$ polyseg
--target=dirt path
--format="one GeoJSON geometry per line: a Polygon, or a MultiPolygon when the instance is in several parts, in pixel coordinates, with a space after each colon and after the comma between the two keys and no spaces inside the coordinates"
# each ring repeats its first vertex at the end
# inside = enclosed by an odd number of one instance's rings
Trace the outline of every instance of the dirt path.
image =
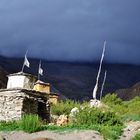
{"type": "Polygon", "coordinates": [[[119,140],[129,140],[133,137],[134,137],[137,132],[140,131],[140,130],[137,129],[140,127],[140,121],[136,121],[138,122],[130,122],[127,124],[125,125],[128,127],[125,128],[123,133],[119,140]]]}
{"type": "Polygon", "coordinates": [[[76,131],[66,132],[61,133],[50,131],[43,131],[30,134],[22,132],[23,131],[17,132],[0,132],[0,136],[1,135],[5,138],[7,139],[5,140],[32,140],[32,139],[41,137],[45,138],[49,138],[49,140],[103,140],[103,137],[98,132],[90,130],[82,131],[74,130],[76,131]]]}
{"type": "MultiPolygon", "coordinates": [[[[73,131],[58,132],[50,131],[42,131],[30,134],[21,131],[5,132],[0,132],[0,136],[1,135],[8,140],[31,140],[35,138],[43,137],[44,138],[48,138],[48,140],[103,140],[103,138],[100,134],[99,132],[90,130],[77,130],[73,131]]],[[[126,125],[127,127],[125,128],[123,133],[119,140],[129,140],[133,137],[134,137],[137,132],[140,131],[140,130],[137,129],[140,127],[140,121],[136,121],[138,122],[130,122],[127,124],[126,125]]]]}

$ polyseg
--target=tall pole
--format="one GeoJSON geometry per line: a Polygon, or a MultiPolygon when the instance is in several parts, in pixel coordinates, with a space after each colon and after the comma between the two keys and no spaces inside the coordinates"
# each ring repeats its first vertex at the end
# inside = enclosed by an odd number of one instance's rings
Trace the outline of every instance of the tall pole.
{"type": "Polygon", "coordinates": [[[40,59],[38,70],[38,80],[40,80],[40,71],[41,65],[41,61],[40,59]]]}
{"type": "MultiPolygon", "coordinates": [[[[21,72],[23,73],[24,67],[25,66],[23,62],[23,64],[21,72]]],[[[25,60],[25,59],[24,58],[24,60],[25,60]]]]}
{"type": "Polygon", "coordinates": [[[24,62],[23,63],[21,72],[23,72],[25,65],[25,56],[27,56],[28,50],[27,50],[24,57],[24,62]]]}
{"type": "Polygon", "coordinates": [[[100,96],[100,101],[101,101],[102,96],[104,88],[104,87],[106,80],[107,75],[107,71],[105,71],[104,77],[101,89],[100,96]]]}
{"type": "Polygon", "coordinates": [[[106,41],[104,41],[103,51],[102,54],[100,62],[100,64],[98,72],[96,79],[96,83],[93,91],[93,99],[96,99],[96,96],[98,88],[99,79],[102,68],[102,65],[103,61],[106,48],[106,41]]]}

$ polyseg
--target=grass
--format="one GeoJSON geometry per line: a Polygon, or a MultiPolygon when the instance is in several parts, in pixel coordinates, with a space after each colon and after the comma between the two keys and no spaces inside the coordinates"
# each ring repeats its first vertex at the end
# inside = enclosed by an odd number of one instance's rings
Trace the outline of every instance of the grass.
{"type": "Polygon", "coordinates": [[[118,116],[113,112],[108,111],[104,112],[99,109],[87,107],[88,108],[85,108],[81,110],[80,111],[80,112],[76,114],[74,118],[75,118],[75,119],[74,123],[78,125],[90,125],[88,126],[96,124],[113,126],[116,125],[123,125],[123,124],[119,116],[118,116]]]}
{"type": "Polygon", "coordinates": [[[102,126],[100,130],[99,131],[103,136],[105,140],[114,140],[118,139],[120,135],[121,135],[123,131],[121,130],[125,127],[121,126],[102,126]]]}
{"type": "Polygon", "coordinates": [[[2,131],[7,130],[5,131],[10,131],[19,130],[19,125],[17,121],[11,121],[7,122],[5,121],[1,121],[0,124],[0,130],[2,131]]]}
{"type": "Polygon", "coordinates": [[[3,131],[11,131],[18,130],[22,130],[29,133],[35,132],[40,130],[42,126],[42,123],[40,119],[37,115],[27,115],[23,116],[21,120],[17,121],[10,121],[8,122],[4,121],[0,122],[0,130],[3,131]]]}
{"type": "Polygon", "coordinates": [[[45,124],[40,125],[40,120],[35,117],[37,116],[32,116],[32,117],[28,115],[21,120],[16,122],[17,121],[9,122],[0,122],[0,130],[7,131],[7,130],[9,131],[22,130],[26,132],[30,133],[42,130],[48,130],[60,132],[66,131],[81,130],[95,130],[101,133],[104,137],[106,139],[114,140],[118,138],[122,131],[123,126],[109,126],[101,124],[89,125],[79,125],[72,123],[74,124],[63,125],[65,126],[49,125],[45,124]],[[33,120],[34,119],[36,120],[33,120]]]}
{"type": "Polygon", "coordinates": [[[81,105],[80,103],[72,100],[67,100],[65,101],[61,101],[55,105],[52,105],[51,108],[51,113],[54,115],[58,115],[58,116],[63,114],[68,115],[69,115],[72,108],[77,107],[79,108],[81,105]]]}
{"type": "Polygon", "coordinates": [[[42,126],[42,122],[40,118],[36,115],[32,115],[31,114],[23,116],[19,123],[19,128],[22,128],[20,129],[26,131],[24,132],[29,132],[30,133],[35,132],[39,130],[40,130],[41,126],[42,126]]]}
{"type": "Polygon", "coordinates": [[[140,132],[139,132],[130,140],[140,140],[140,132]]]}
{"type": "Polygon", "coordinates": [[[114,112],[119,115],[122,119],[122,120],[126,122],[127,121],[136,121],[140,120],[140,108],[139,110],[140,102],[140,97],[136,97],[133,99],[129,101],[122,101],[122,100],[118,98],[116,94],[109,94],[103,98],[102,101],[109,106],[109,110],[114,112]]]}

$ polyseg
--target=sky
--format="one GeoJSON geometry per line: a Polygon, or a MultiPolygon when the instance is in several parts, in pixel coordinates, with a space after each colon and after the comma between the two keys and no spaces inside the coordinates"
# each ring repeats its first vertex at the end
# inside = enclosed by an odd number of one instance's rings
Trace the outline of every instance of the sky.
{"type": "Polygon", "coordinates": [[[28,51],[28,57],[38,58],[50,60],[65,61],[99,61],[102,52],[103,44],[105,40],[107,41],[105,59],[106,62],[119,63],[140,64],[140,0],[73,0],[0,0],[0,55],[11,57],[23,57],[27,49],[28,51]]]}

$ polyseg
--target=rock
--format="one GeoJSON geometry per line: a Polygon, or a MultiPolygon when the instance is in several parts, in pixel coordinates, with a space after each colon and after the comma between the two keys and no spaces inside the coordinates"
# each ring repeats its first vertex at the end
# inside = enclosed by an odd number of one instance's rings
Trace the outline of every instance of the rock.
{"type": "Polygon", "coordinates": [[[101,102],[101,101],[95,99],[91,99],[93,100],[90,100],[90,107],[93,107],[98,108],[102,106],[103,106],[101,102]]]}
{"type": "Polygon", "coordinates": [[[74,116],[75,114],[79,112],[79,109],[76,107],[75,107],[71,110],[70,115],[70,116],[74,116]]]}
{"type": "Polygon", "coordinates": [[[47,125],[51,126],[55,125],[55,123],[50,123],[47,125]]]}
{"type": "Polygon", "coordinates": [[[31,139],[34,140],[51,140],[47,138],[34,138],[36,139],[31,139]]]}
{"type": "Polygon", "coordinates": [[[0,140],[7,140],[2,136],[0,135],[0,140]]]}
{"type": "Polygon", "coordinates": [[[54,115],[51,114],[50,121],[51,123],[56,124],[57,120],[59,117],[60,116],[54,115]]]}
{"type": "Polygon", "coordinates": [[[60,115],[58,119],[57,120],[56,124],[59,126],[65,125],[68,124],[69,120],[67,115],[60,115]]]}

